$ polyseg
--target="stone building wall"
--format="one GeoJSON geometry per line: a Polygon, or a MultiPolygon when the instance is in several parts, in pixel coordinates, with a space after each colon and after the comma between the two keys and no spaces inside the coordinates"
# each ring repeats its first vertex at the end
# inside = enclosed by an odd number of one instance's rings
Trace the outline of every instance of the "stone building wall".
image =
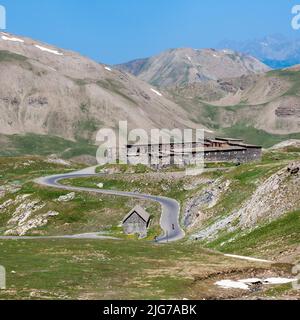
{"type": "Polygon", "coordinates": [[[205,154],[205,161],[212,162],[219,162],[223,161],[224,162],[228,161],[228,162],[232,161],[244,163],[261,160],[262,152],[263,151],[259,148],[246,148],[248,149],[240,150],[234,150],[212,151],[206,151],[205,154]]]}
{"type": "Polygon", "coordinates": [[[123,225],[123,227],[124,233],[129,235],[132,234],[139,234],[140,236],[140,238],[145,238],[147,235],[147,226],[146,222],[142,219],[135,213],[129,217],[123,225]]]}
{"type": "MultiPolygon", "coordinates": [[[[137,146],[133,146],[122,151],[123,156],[127,157],[128,164],[134,165],[141,164],[152,166],[157,168],[161,168],[173,165],[181,166],[182,167],[199,163],[204,157],[204,161],[209,162],[239,162],[243,163],[261,160],[262,152],[262,148],[251,146],[243,146],[233,145],[231,149],[208,150],[197,152],[188,152],[181,156],[183,147],[182,144],[175,144],[170,147],[170,145],[137,146]]],[[[188,143],[184,147],[191,150],[196,147],[199,148],[203,148],[202,143],[188,143]]],[[[111,150],[108,154],[114,154],[111,150]]]]}

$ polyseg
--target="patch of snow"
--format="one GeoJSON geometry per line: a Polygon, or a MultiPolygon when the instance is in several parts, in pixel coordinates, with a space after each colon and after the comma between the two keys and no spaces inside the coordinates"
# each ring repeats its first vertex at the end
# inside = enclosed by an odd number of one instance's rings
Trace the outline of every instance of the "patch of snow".
{"type": "Polygon", "coordinates": [[[220,280],[222,281],[218,281],[214,284],[216,285],[226,289],[234,289],[249,290],[249,286],[246,284],[238,281],[228,280],[220,280]]]}
{"type": "Polygon", "coordinates": [[[58,50],[54,50],[38,45],[34,45],[35,47],[43,51],[57,55],[63,56],[62,55],[64,54],[57,51],[58,50]]]}
{"type": "Polygon", "coordinates": [[[112,69],[106,66],[105,68],[106,70],[111,72],[112,70],[112,69]]]}
{"type": "Polygon", "coordinates": [[[222,280],[215,283],[215,285],[217,285],[223,288],[228,289],[236,289],[249,290],[251,286],[258,283],[258,284],[265,285],[274,285],[291,283],[297,281],[297,279],[282,278],[278,277],[274,278],[262,279],[258,278],[254,278],[244,279],[236,281],[230,280],[222,280]]]}
{"type": "Polygon", "coordinates": [[[6,41],[18,42],[23,43],[24,43],[24,40],[14,37],[2,36],[1,38],[6,41]]]}
{"type": "Polygon", "coordinates": [[[249,257],[242,256],[229,254],[225,254],[224,256],[238,259],[251,261],[260,262],[268,263],[272,263],[272,261],[261,259],[260,259],[249,257]]]}
{"type": "Polygon", "coordinates": [[[221,57],[216,54],[213,54],[213,57],[218,58],[219,58],[221,57]]]}
{"type": "Polygon", "coordinates": [[[49,70],[57,72],[58,71],[54,68],[50,66],[48,66],[48,68],[49,70]]]}
{"type": "Polygon", "coordinates": [[[151,91],[155,93],[156,94],[161,97],[163,95],[161,93],[156,90],[152,88],[151,87],[151,91]]]}
{"type": "Polygon", "coordinates": [[[192,60],[190,56],[186,55],[187,59],[191,62],[192,62],[192,60]]]}
{"type": "Polygon", "coordinates": [[[286,284],[291,283],[297,281],[297,279],[281,278],[268,278],[263,281],[266,284],[286,284]]]}
{"type": "Polygon", "coordinates": [[[227,49],[223,49],[222,52],[226,54],[231,54],[234,52],[231,50],[227,49]]]}
{"type": "Polygon", "coordinates": [[[239,282],[247,284],[252,284],[262,282],[262,280],[258,278],[248,278],[250,279],[245,279],[239,280],[239,282]]]}

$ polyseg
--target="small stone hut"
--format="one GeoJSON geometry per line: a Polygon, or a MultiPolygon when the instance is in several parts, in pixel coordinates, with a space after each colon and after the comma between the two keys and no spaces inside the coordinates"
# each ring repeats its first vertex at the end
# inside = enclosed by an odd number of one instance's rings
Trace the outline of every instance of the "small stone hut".
{"type": "Polygon", "coordinates": [[[129,235],[132,234],[139,234],[140,238],[145,238],[147,235],[147,230],[149,226],[150,221],[150,217],[149,213],[144,210],[141,206],[137,206],[131,210],[126,216],[124,219],[122,224],[123,226],[124,233],[129,235]]]}

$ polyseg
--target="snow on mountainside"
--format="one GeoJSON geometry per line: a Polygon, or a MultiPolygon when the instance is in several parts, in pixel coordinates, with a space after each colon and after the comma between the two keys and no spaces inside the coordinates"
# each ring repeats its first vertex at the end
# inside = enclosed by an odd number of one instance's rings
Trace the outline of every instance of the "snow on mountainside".
{"type": "Polygon", "coordinates": [[[195,127],[187,111],[168,99],[162,94],[147,84],[128,74],[98,63],[71,51],[64,50],[28,38],[0,32],[0,133],[5,134],[35,133],[40,134],[54,135],[73,140],[82,139],[93,140],[97,131],[103,127],[109,127],[116,128],[120,120],[128,120],[130,128],[142,128],[149,129],[154,128],[195,127]]]}

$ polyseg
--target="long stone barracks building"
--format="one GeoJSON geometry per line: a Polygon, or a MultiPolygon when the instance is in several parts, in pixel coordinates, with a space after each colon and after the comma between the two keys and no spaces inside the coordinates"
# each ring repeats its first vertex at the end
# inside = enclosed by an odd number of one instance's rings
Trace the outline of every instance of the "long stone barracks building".
{"type": "Polygon", "coordinates": [[[127,163],[133,165],[142,164],[147,164],[153,167],[162,168],[175,165],[185,167],[183,166],[195,165],[199,163],[199,161],[210,162],[227,162],[244,163],[257,161],[261,161],[262,152],[262,148],[263,147],[244,143],[242,139],[222,138],[209,139],[207,137],[204,142],[176,143],[177,142],[165,144],[164,143],[144,145],[129,144],[123,151],[126,153],[127,163]]]}

